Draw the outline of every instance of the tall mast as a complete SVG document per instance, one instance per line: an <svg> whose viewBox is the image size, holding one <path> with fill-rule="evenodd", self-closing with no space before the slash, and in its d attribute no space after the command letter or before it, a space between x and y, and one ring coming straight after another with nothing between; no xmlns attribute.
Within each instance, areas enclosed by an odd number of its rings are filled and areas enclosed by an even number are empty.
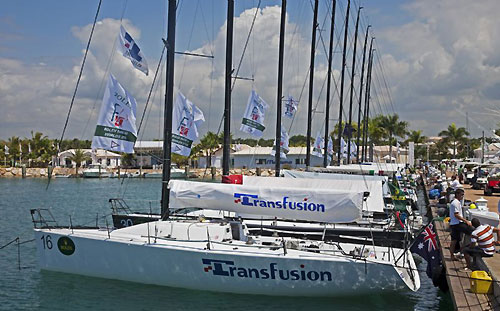
<svg viewBox="0 0 500 311"><path fill-rule="evenodd" d="M281 125L282 103L282 88L283 66L284 42L285 31L286 13L286 0L282 0L280 32L279 50L278 73L277 101L277 117L276 121L275 156L275 176L278 177L280 176L280 172L281 134Z"/></svg>
<svg viewBox="0 0 500 311"><path fill-rule="evenodd" d="M349 116L349 120L348 124L349 128L348 135L348 142L347 146L348 150L347 155L347 163L350 163L351 153L351 146L352 128L353 130L352 123L352 115L353 93L354 89L355 67L356 54L357 44L357 40L359 21L361 7L359 7L358 10L355 28L354 42L352 62L351 77L350 95Z"/></svg>
<svg viewBox="0 0 500 311"><path fill-rule="evenodd" d="M164 111L164 125L163 156L162 187L161 214L164 221L169 218L169 191L168 184L170 180L171 162L172 121L173 107L174 65L175 41L176 13L176 0L169 0L168 7L168 20L167 43L166 74L165 108Z"/></svg>
<svg viewBox="0 0 500 311"><path fill-rule="evenodd" d="M318 16L318 0L315 0L314 8L314 12L312 32L311 52L310 69L309 94L308 103L308 121L307 126L306 149L306 169L308 170L310 166L310 154L311 138L312 116L313 87L314 73L315 46L316 42L317 14Z"/></svg>
<svg viewBox="0 0 500 311"><path fill-rule="evenodd" d="M367 40L369 32L369 27L370 29L371 25L368 25L366 31L364 43L361 74L360 81L359 96L358 119L357 140L357 149L356 154L357 162L360 163L360 158L362 162L362 156L360 156L360 146L361 124L361 119L362 109L361 111L362 104L363 84L364 76L365 60L366 54ZM364 136L364 126L363 128L363 138ZM363 118L363 123L364 121L365 115Z"/></svg>
<svg viewBox="0 0 500 311"><path fill-rule="evenodd" d="M226 51L226 60L225 83L225 97L224 120L224 133L223 156L223 175L229 175L230 143L230 129L231 107L231 90L232 68L232 55L233 33L234 5L234 0L228 0L227 19Z"/></svg>
<svg viewBox="0 0 500 311"><path fill-rule="evenodd" d="M332 0L332 13L330 35L329 47L328 66L327 88L326 97L325 122L324 148L324 157L323 166L326 168L328 164L328 147L329 127L330 105L330 90L331 86L332 66L333 45L334 37L334 24L336 4L336 0Z"/></svg>
<svg viewBox="0 0 500 311"><path fill-rule="evenodd" d="M374 37L372 37L371 40L370 47L369 60L368 65L367 80L365 96L365 122L364 133L365 131L364 140L365 138L364 147L364 161L368 160L367 156L368 154L368 136L369 114L369 105L370 97L371 83L371 79L373 59L373 55L374 51L372 48Z"/></svg>
<svg viewBox="0 0 500 311"><path fill-rule="evenodd" d="M350 4L350 0L348 0L347 10L346 10L344 39L343 52L342 62L341 77L340 93L339 100L340 104L339 108L338 129L338 165L341 165L342 158L341 141L343 129L342 123L343 101L344 83L344 79L346 60L346 52L348 32L348 24Z"/></svg>

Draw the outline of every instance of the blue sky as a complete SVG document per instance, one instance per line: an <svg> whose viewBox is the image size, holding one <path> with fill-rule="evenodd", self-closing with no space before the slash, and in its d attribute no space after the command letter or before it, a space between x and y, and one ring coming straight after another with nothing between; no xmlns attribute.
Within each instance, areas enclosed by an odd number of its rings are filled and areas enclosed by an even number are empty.
<svg viewBox="0 0 500 311"><path fill-rule="evenodd" d="M349 32L352 37L355 10L360 5L364 6L360 25L372 24L378 50L373 98L373 113L398 112L402 119L409 121L411 129L423 129L426 135L434 136L454 120L460 127L465 125L464 111L470 112L472 134L477 135L484 129L496 128L499 112L500 58L496 57L498 23L494 14L500 7L497 1L484 1L480 5L462 0L444 0L437 3L430 0L386 1L352 1ZM29 137L31 130L44 132L51 137L58 137L62 129L98 1L30 1L4 2L0 14L0 107L5 112L0 115L0 140L12 136ZM152 77L143 77L112 49L117 34L116 29L126 4L123 23L139 43L148 60L150 72L154 73L162 47L161 39L165 31L166 1L103 0L98 26L75 105L67 137L90 138L100 103L103 77L107 75L108 58L112 55L111 71L138 100L138 118L142 113ZM176 87L204 110L207 121L201 132L217 131L223 99L221 95L225 34L226 0L182 0L179 5L176 50L181 51L216 51L214 65L205 60L176 56ZM241 115L252 86L272 106L266 117L266 137L274 136L275 80L277 65L274 61L279 27L278 7L282 1L263 0L256 22L256 27L243 61L240 75L256 77L254 83L237 82L233 95L233 135L245 137L238 129ZM307 76L309 57L312 11L310 2L305 0L288 0L287 48L285 56L285 91L297 97ZM235 0L235 37L234 68L238 62L257 0ZM318 108L313 121L313 135L324 127L321 102L325 99L321 87L325 79L326 59L320 42L316 57L314 99ZM158 89L155 104L149 114L149 124L144 139L157 138L162 94ZM305 134L306 112L300 108L306 106L307 88L299 109L300 115L290 128L292 134ZM327 1L320 0L319 21L324 42L328 46L329 22L324 23ZM339 0L336 13L337 41L340 36L346 0ZM334 76L338 79L341 54L337 53L334 59ZM334 96L331 119L338 118L338 99ZM348 69L351 62L352 54L348 54ZM359 75L359 58L355 74ZM358 59L361 48L358 40Z"/></svg>

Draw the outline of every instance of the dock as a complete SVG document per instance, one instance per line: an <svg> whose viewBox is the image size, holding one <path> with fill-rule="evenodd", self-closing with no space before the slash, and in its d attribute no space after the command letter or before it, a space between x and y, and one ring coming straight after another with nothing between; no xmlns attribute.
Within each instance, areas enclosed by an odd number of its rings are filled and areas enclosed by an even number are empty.
<svg viewBox="0 0 500 311"><path fill-rule="evenodd" d="M464 269L466 266L465 259L458 261L451 260L449 247L451 240L450 232L445 227L443 220L434 219L434 224L442 259L443 266L446 272L446 278L452 300L454 304L454 309L462 311L469 310L500 310L500 254L496 253L493 257L489 258L478 259L479 265L489 272L493 280L493 294L477 294L471 291L470 277L471 271L465 271ZM432 212L433 218L437 217L436 201L430 200L429 204Z"/></svg>

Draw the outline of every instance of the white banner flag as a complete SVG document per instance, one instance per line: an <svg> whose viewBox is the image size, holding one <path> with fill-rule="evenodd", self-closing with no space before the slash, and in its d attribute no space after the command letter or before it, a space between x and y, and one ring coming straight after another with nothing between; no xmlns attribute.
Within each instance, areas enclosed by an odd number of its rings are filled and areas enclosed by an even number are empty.
<svg viewBox="0 0 500 311"><path fill-rule="evenodd" d="M135 68L139 70L148 75L148 65L144 55L139 47L129 33L125 30L123 26L120 26L119 42L120 40L119 48L122 55L130 60Z"/></svg>
<svg viewBox="0 0 500 311"><path fill-rule="evenodd" d="M4 151L5 155L9 155L9 149L7 145L4 145Z"/></svg>
<svg viewBox="0 0 500 311"><path fill-rule="evenodd" d="M291 119L293 118L298 108L298 101L294 100L292 96L289 96L287 100L285 102L284 116Z"/></svg>
<svg viewBox="0 0 500 311"><path fill-rule="evenodd" d="M344 139L343 138L342 136L341 139L341 158L347 158L347 145Z"/></svg>
<svg viewBox="0 0 500 311"><path fill-rule="evenodd" d="M332 136L329 136L327 149L328 153L328 158L330 162L334 154L333 141L331 137Z"/></svg>
<svg viewBox="0 0 500 311"><path fill-rule="evenodd" d="M174 106L173 112L172 129L172 152L185 156L190 156L192 144L199 136L198 127L205 121L203 113L198 107L191 102L179 91Z"/></svg>
<svg viewBox="0 0 500 311"><path fill-rule="evenodd" d="M313 149L311 153L313 155L319 157L323 157L322 150L323 152L324 144L324 140L322 136L321 137L320 132L318 132L314 143Z"/></svg>
<svg viewBox="0 0 500 311"><path fill-rule="evenodd" d="M283 126L281 126L281 130L280 147L280 158L282 158L286 159L286 154L288 154L289 150L289 138L288 134ZM271 155L275 157L276 149L276 140L274 140L273 149L272 147Z"/></svg>
<svg viewBox="0 0 500 311"><path fill-rule="evenodd" d="M136 120L136 101L118 82L112 74L110 74L104 94L96 129L92 142L91 149L104 149L118 152L135 153L133 148L137 137Z"/></svg>
<svg viewBox="0 0 500 311"><path fill-rule="evenodd" d="M351 141L350 144L351 159L355 159L357 155L357 146L354 141Z"/></svg>
<svg viewBox="0 0 500 311"><path fill-rule="evenodd" d="M261 137L265 128L264 123L265 112L268 107L267 103L253 90L252 90L243 118L241 127L240 128L241 131L251 134L256 137Z"/></svg>
<svg viewBox="0 0 500 311"><path fill-rule="evenodd" d="M415 158L414 154L415 144L414 142L409 142L409 146L408 161L411 167L415 165Z"/></svg>

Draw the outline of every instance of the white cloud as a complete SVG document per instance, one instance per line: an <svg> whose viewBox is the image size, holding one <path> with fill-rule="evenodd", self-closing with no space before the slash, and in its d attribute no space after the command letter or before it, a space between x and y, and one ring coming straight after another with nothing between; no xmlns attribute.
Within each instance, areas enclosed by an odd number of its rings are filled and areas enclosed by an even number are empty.
<svg viewBox="0 0 500 311"><path fill-rule="evenodd" d="M500 102L496 87L500 82L500 58L497 51L500 47L500 43L496 40L500 27L500 22L497 17L497 13L500 8L500 2L493 0L476 2L461 0L444 0L440 1L420 0L407 5L406 9L414 16L414 20L400 27L387 29L376 35L385 53L383 57L390 81L394 83L393 98L400 114L403 118L409 120L414 128L422 128L427 135L434 135L453 121L465 127L465 118L457 110L463 112L468 111L470 117L475 119L487 129L496 127L496 118L474 113L486 112L485 107L498 107ZM477 136L480 130L473 126L472 131ZM402 73L402 68L409 68L407 73Z"/></svg>

